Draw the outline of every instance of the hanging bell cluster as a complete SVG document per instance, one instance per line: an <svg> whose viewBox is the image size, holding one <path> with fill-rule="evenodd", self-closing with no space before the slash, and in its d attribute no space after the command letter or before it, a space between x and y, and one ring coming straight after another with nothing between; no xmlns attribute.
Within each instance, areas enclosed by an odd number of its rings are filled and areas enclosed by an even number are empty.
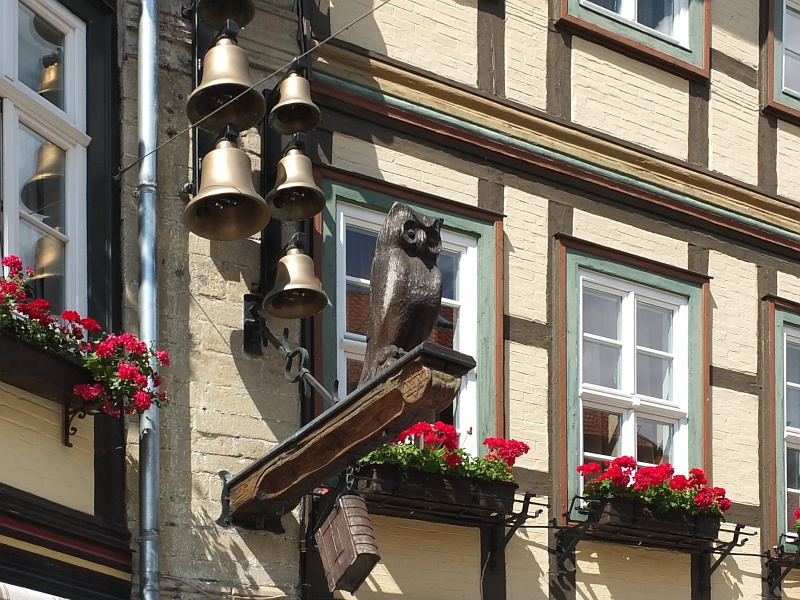
<svg viewBox="0 0 800 600"><path fill-rule="evenodd" d="M239 24L244 26L255 17L253 0L196 0L196 17L219 33L202 60L202 82L190 95L186 107L187 115L193 125L213 133L220 132L213 148L203 158L196 193L184 209L184 221L189 230L201 237L214 240L234 240L246 238L264 229L271 217L284 221L306 220L321 212L325 204L323 192L315 185L311 160L304 154L304 143L297 135L307 133L320 125L321 112L311 99L309 82L298 69L291 69L269 96L268 126L280 134L293 137L275 167L275 185L264 200L253 187L250 161L246 153L238 147L238 132L257 125L267 113L267 102L262 94L254 89L246 53L237 43ZM320 312L329 302L317 280L312 259L303 253L304 242L293 242L275 267L275 285L265 298L264 307L267 312L283 318L304 318Z"/></svg>
<svg viewBox="0 0 800 600"><path fill-rule="evenodd" d="M275 185L266 197L272 216L280 221L297 221L312 218L324 209L326 199L314 180L312 161L304 154L304 134L318 127L321 117L320 109L312 102L308 80L294 69L287 74L273 92L271 99L271 108L267 121L269 126L282 135L292 135L292 141L286 149L275 168ZM278 263L275 276L275 284L264 300L264 310L273 316L290 319L310 317L324 309L329 302L315 275L313 260L302 252L303 243L296 241L289 245L286 254Z"/></svg>

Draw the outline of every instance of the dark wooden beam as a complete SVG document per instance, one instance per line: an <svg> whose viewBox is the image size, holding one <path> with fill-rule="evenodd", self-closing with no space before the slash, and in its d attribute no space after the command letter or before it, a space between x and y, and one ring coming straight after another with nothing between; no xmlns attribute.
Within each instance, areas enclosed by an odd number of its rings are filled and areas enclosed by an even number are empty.
<svg viewBox="0 0 800 600"><path fill-rule="evenodd" d="M227 523L243 527L282 532L280 518L295 507L302 497L327 480L343 471L354 457L363 456L414 423L442 410L450 404L459 390L462 376L474 368L476 362L471 357L425 341L344 399L340 401L229 481L227 485L230 507Z"/></svg>

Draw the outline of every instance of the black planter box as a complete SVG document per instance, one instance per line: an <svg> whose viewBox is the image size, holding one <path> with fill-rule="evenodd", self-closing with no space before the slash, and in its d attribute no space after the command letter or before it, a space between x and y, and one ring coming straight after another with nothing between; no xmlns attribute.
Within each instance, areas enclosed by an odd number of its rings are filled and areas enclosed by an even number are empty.
<svg viewBox="0 0 800 600"><path fill-rule="evenodd" d="M645 503L623 498L610 498L600 501L590 501L588 508L588 519L591 524L590 529L591 536L600 539L693 552L702 552L710 549L713 541L717 539L721 517L710 515L692 515L682 510L675 509L660 513L653 507Z"/></svg>
<svg viewBox="0 0 800 600"><path fill-rule="evenodd" d="M513 483L454 477L441 474L424 472L417 469L404 469L391 465L366 465L361 467L357 477L357 488L367 502L371 513L466 526L478 526L495 524L506 520L513 511L514 497L517 485Z"/></svg>
<svg viewBox="0 0 800 600"><path fill-rule="evenodd" d="M0 381L63 405L68 406L80 406L83 402L72 392L75 384L93 382L92 376L84 367L71 360L23 340L7 332L0 330Z"/></svg>

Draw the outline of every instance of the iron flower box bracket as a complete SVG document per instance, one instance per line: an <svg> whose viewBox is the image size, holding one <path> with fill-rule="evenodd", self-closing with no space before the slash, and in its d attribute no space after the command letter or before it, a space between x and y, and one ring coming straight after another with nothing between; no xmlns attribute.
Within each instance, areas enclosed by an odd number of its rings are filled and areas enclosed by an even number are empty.
<svg viewBox="0 0 800 600"><path fill-rule="evenodd" d="M222 514L217 522L221 525L282 532L281 517L295 507L303 496L312 492L318 485L342 472L355 457L363 456L412 424L447 407L460 389L461 377L475 367L474 358L425 341L302 428L234 477L223 471Z"/></svg>
<svg viewBox="0 0 800 600"><path fill-rule="evenodd" d="M68 447L73 447L69 438L77 432L73 422L76 417L82 419L88 414L82 409L82 402L73 392L74 385L81 383L92 383L92 376L86 369L69 359L21 339L10 333L0 330L0 381L61 405L62 409L63 444Z"/></svg>
<svg viewBox="0 0 800 600"><path fill-rule="evenodd" d="M644 547L665 549L693 554L720 555L700 573L700 588L705 591L710 589L711 576L726 557L736 554L733 550L744 545L749 539L741 536L753 534L744 532L744 525L735 525L730 541L720 542L719 535L721 518L713 515L692 515L682 510L671 510L661 514L644 503L629 499L611 498L600 501L586 501L583 497L575 496L567 513L568 523L556 532L556 564L558 576L570 574L565 564L568 559L574 560L574 552L578 544L585 539L626 544ZM575 512L583 518L572 517Z"/></svg>

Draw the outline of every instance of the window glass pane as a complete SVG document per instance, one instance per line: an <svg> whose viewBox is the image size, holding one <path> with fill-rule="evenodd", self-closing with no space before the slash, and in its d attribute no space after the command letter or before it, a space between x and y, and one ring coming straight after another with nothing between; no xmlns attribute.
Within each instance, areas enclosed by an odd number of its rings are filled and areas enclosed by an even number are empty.
<svg viewBox="0 0 800 600"><path fill-rule="evenodd" d="M795 512L800 506L800 493L796 492L787 491L787 509L786 513L787 517L786 532L795 532L794 527L796 520L794 517Z"/></svg>
<svg viewBox="0 0 800 600"><path fill-rule="evenodd" d="M787 387L786 392L786 412L785 416L786 420L786 426L800 428L800 389L791 387Z"/></svg>
<svg viewBox="0 0 800 600"><path fill-rule="evenodd" d="M455 335L457 331L458 308L450 306L441 306L434 329L428 339L433 342L449 348L454 348L455 339Z"/></svg>
<svg viewBox="0 0 800 600"><path fill-rule="evenodd" d="M637 352L636 377L636 393L653 397L665 400L670 400L671 392L671 368L672 360L671 358L648 355L641 352Z"/></svg>
<svg viewBox="0 0 800 600"><path fill-rule="evenodd" d="M45 298L52 304L52 314L60 314L64 309L64 303L65 243L46 233L20 218L20 242L19 255L25 266L33 266L36 271L35 277L31 282L32 291L36 297Z"/></svg>
<svg viewBox="0 0 800 600"><path fill-rule="evenodd" d="M637 22L645 26L670 36L673 35L674 8L673 0L637 0Z"/></svg>
<svg viewBox="0 0 800 600"><path fill-rule="evenodd" d="M786 7L784 30L784 47L788 50L792 51L796 53L800 53L800 12L791 6Z"/></svg>
<svg viewBox="0 0 800 600"><path fill-rule="evenodd" d="M619 456L619 442L621 415L587 407L583 411L583 445L585 453L608 456Z"/></svg>
<svg viewBox="0 0 800 600"><path fill-rule="evenodd" d="M583 326L585 333L589 333L612 339L619 339L619 318L621 306L621 297L595 290L584 288L582 296Z"/></svg>
<svg viewBox="0 0 800 600"><path fill-rule="evenodd" d="M641 463L658 464L672 462L673 425L642 418L637 418L637 461Z"/></svg>
<svg viewBox="0 0 800 600"><path fill-rule="evenodd" d="M442 297L447 299L458 300L458 266L460 254L452 251L442 250L439 255L437 260L437 264L442 274Z"/></svg>
<svg viewBox="0 0 800 600"><path fill-rule="evenodd" d="M363 369L363 361L347 358L346 361L346 394L350 393L358 387L358 383Z"/></svg>
<svg viewBox="0 0 800 600"><path fill-rule="evenodd" d="M63 108L62 79L65 35L23 4L19 2L18 59L18 77L21 82L57 106Z"/></svg>
<svg viewBox="0 0 800 600"><path fill-rule="evenodd" d="M620 8L621 0L586 0L588 3L596 5L616 13L620 13Z"/></svg>
<svg viewBox="0 0 800 600"><path fill-rule="evenodd" d="M786 343L786 380L787 382L800 384L800 344L789 342Z"/></svg>
<svg viewBox="0 0 800 600"><path fill-rule="evenodd" d="M66 152L25 126L21 124L18 150L16 154L19 160L20 202L20 210L32 215L37 219L56 229L63 229L63 215L65 168Z"/></svg>
<svg viewBox="0 0 800 600"><path fill-rule="evenodd" d="M584 382L595 384L610 388L619 389L620 380L619 373L620 348L584 339L583 346L583 361L582 370Z"/></svg>
<svg viewBox="0 0 800 600"><path fill-rule="evenodd" d="M368 331L369 311L370 307L369 300L369 287L364 285L351 282L348 282L346 286L346 328L347 332L359 334L366 336Z"/></svg>
<svg viewBox="0 0 800 600"><path fill-rule="evenodd" d="M787 449L786 455L787 487L800 491L800 451L793 449Z"/></svg>
<svg viewBox="0 0 800 600"><path fill-rule="evenodd" d="M671 352L671 329L673 312L671 310L640 302L637 302L636 317L636 345L665 352Z"/></svg>
<svg viewBox="0 0 800 600"><path fill-rule="evenodd" d="M800 55L790 52L786 52L784 58L784 87L799 94L800 92Z"/></svg>
<svg viewBox="0 0 800 600"><path fill-rule="evenodd" d="M369 280L371 267L376 245L377 237L377 232L369 231L359 228L347 226L346 231L346 275L354 277Z"/></svg>

